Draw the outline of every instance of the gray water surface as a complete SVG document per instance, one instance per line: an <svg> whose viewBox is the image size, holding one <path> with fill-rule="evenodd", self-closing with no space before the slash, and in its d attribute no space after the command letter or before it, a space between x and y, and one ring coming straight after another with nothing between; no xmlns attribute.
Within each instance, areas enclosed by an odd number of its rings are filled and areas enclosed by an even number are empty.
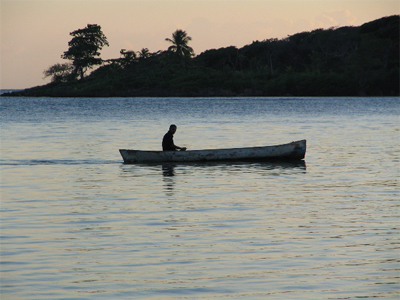
<svg viewBox="0 0 400 300"><path fill-rule="evenodd" d="M361 299L399 299L399 221L399 98L5 98L1 99L1 299ZM175 143L193 149L272 145L307 138L308 146L305 162L300 163L231 163L156 165L123 165L118 148L157 150L161 148L161 139L171 123L178 124Z"/></svg>

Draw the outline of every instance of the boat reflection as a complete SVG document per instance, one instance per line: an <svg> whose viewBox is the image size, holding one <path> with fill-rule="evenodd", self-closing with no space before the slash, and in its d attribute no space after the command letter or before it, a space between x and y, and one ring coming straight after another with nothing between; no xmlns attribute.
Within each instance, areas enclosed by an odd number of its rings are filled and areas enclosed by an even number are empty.
<svg viewBox="0 0 400 300"><path fill-rule="evenodd" d="M207 171L208 173L214 171L237 172L253 172L257 173L270 170L296 170L305 173L307 168L304 160L299 161L289 162L251 162L253 163L245 162L227 162L179 163L150 164L124 164L121 166L122 172L125 176L129 174L133 176L140 176L153 175L159 172L161 166L161 175L164 177L173 177L179 175L199 175L198 172Z"/></svg>
<svg viewBox="0 0 400 300"><path fill-rule="evenodd" d="M162 173L164 177L163 181L164 183L164 189L166 196L171 197L174 195L174 188L175 182L173 178L175 175L175 166L166 164L164 165L162 165Z"/></svg>
<svg viewBox="0 0 400 300"><path fill-rule="evenodd" d="M164 164L162 166L162 170L163 176L168 177L175 176L175 167L174 165Z"/></svg>
<svg viewBox="0 0 400 300"><path fill-rule="evenodd" d="M285 173L300 174L306 174L306 163L303 161L289 162L231 162L177 163L151 164L123 164L121 167L123 177L134 177L137 183L143 180L153 180L156 186L160 174L163 179L163 183L164 191L167 196L173 196L176 185L182 178L189 177L195 178L200 177L219 177L227 175L230 176L238 173L249 174L249 173L260 174L263 176L278 176Z"/></svg>
<svg viewBox="0 0 400 300"><path fill-rule="evenodd" d="M306 174L306 163L303 161L289 162L263 162L259 163L239 162L226 162L222 163L220 162L188 163L168 163L162 164L161 169L163 178L165 194L170 197L174 195L174 190L176 181L174 177L179 176L201 176L205 174L209 177L211 172L214 175L223 173L227 174L238 173L236 172L267 174L274 175L278 175L290 169L295 170L299 173Z"/></svg>
<svg viewBox="0 0 400 300"><path fill-rule="evenodd" d="M242 171L247 172L251 171L258 172L265 170L286 169L296 169L304 171L305 174L306 168L306 162L303 160L299 161L289 162L261 162L257 163L241 162L208 162L198 163L200 162L192 163L166 163L161 165L162 173L163 177L171 177L176 176L176 170L182 170L184 175L188 169L196 170L197 169L206 169L209 171L213 169L217 170L236 171Z"/></svg>

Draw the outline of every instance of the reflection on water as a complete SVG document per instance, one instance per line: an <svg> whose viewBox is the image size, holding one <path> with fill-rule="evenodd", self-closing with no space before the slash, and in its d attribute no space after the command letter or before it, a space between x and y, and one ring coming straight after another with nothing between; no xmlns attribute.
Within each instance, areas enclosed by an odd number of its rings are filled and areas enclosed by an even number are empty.
<svg viewBox="0 0 400 300"><path fill-rule="evenodd" d="M174 170L176 165L170 164L163 164L162 167L162 172L163 176L168 177L175 176L175 174Z"/></svg>
<svg viewBox="0 0 400 300"><path fill-rule="evenodd" d="M285 169L297 169L306 172L306 164L304 160L296 162L265 162L259 163L237 162L220 162L188 163L184 164L178 163L166 163L161 165L162 175L164 176L165 192L167 196L174 196L175 182L173 177L177 175L176 169L184 175L192 173L191 176L196 176L191 169L205 169L205 171L209 173L215 171L215 173L219 173L222 171L227 173L234 172L249 172L260 173L276 169L278 170Z"/></svg>
<svg viewBox="0 0 400 300"><path fill-rule="evenodd" d="M162 173L164 177L163 182L164 180L165 188L165 192L167 196L171 197L175 194L173 192L174 190L174 185L175 183L173 178L171 177L175 176L175 165L169 164L163 164L162 167Z"/></svg>
<svg viewBox="0 0 400 300"><path fill-rule="evenodd" d="M185 169L186 168L206 168L210 170L215 170L236 171L241 171L250 170L254 172L258 172L267 170L280 169L295 169L295 168L306 171L306 162L303 160L299 161L289 162L252 162L254 163L236 161L238 162L204 162L182 163L168 163L162 164L162 168L163 176L175 176L175 168Z"/></svg>

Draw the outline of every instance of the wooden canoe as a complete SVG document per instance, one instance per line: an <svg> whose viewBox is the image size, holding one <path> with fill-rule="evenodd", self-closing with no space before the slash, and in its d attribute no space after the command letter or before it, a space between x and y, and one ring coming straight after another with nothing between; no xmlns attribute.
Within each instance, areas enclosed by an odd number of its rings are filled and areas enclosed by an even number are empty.
<svg viewBox="0 0 400 300"><path fill-rule="evenodd" d="M304 159L306 151L306 139L285 144L272 146L239 148L221 149L192 150L186 151L152 151L134 150L120 149L119 151L125 163L129 164L140 163L154 163L177 162L196 162L219 161L298 161Z"/></svg>

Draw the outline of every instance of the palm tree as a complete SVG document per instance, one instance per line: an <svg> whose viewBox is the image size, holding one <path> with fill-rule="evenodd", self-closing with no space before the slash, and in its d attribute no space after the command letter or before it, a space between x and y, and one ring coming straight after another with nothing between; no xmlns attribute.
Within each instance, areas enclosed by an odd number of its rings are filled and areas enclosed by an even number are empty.
<svg viewBox="0 0 400 300"><path fill-rule="evenodd" d="M151 55L151 54L148 48L143 48L142 50L137 52L139 56L139 57L144 59L150 57Z"/></svg>
<svg viewBox="0 0 400 300"><path fill-rule="evenodd" d="M194 52L192 48L187 43L193 39L189 35L188 37L186 32L180 29L177 29L172 35L172 39L168 38L164 39L167 41L173 44L168 48L168 51L171 51L176 53L179 57L183 58L190 57L194 56Z"/></svg>

